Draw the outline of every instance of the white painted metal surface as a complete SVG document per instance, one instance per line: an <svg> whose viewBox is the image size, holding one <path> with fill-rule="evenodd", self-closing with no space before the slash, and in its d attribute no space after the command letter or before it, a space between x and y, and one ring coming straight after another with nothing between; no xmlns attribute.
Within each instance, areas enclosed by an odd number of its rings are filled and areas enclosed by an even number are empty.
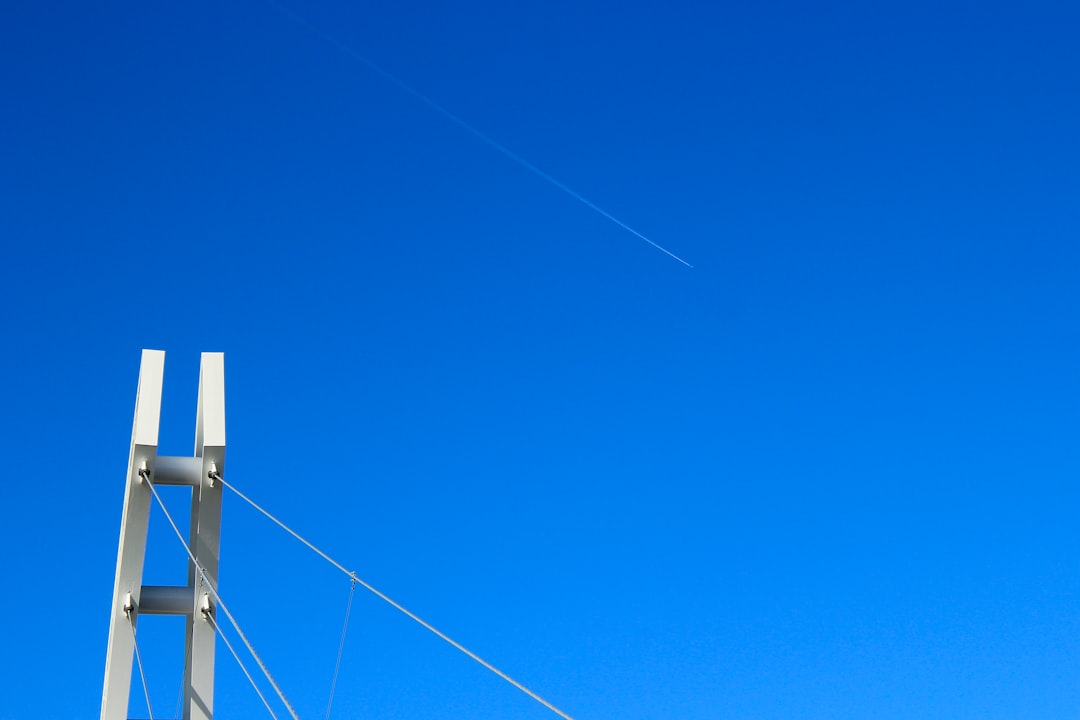
<svg viewBox="0 0 1080 720"><path fill-rule="evenodd" d="M186 616L184 720L211 720L213 715L215 631L203 612L208 583L216 590L219 560L222 483L213 481L212 474L223 475L225 448L224 363L223 353L202 353L194 457L157 457L157 450L164 362L163 351L144 350L142 355L115 578L101 712L101 720L127 720L134 650L132 627L141 614L182 614ZM205 574L205 581L189 558L188 584L183 587L142 587L142 577L152 493L143 475L157 485L189 486L193 495L189 544ZM133 607L130 618L124 606Z"/></svg>
<svg viewBox="0 0 1080 720"><path fill-rule="evenodd" d="M185 694L183 720L210 720L212 716L216 632L200 611L204 596L211 594L203 585L208 581L216 590L218 577L222 489L221 482L213 482L212 473L224 475L225 431L224 377L224 353L202 353L194 456L201 458L199 484L192 491L190 546L206 577L201 576L189 560L188 585L194 587L195 606L187 620L187 645L185 655Z"/></svg>
<svg viewBox="0 0 1080 720"><path fill-rule="evenodd" d="M157 453L158 435L165 352L145 349L142 354L120 533L110 624L101 713L102 720L127 720L134 648L134 640L124 608L129 594L136 610L140 599L150 505L152 498L150 490L138 473L144 467L152 473ZM137 622L137 610L129 622Z"/></svg>

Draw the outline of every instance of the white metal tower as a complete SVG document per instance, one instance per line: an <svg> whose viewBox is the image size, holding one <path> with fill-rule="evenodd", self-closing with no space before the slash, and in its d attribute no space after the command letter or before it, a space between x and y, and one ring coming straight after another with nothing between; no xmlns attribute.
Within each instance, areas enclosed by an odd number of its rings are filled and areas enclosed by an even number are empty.
<svg viewBox="0 0 1080 720"><path fill-rule="evenodd" d="M184 615L186 619L183 720L211 720L213 713L215 629L212 621L216 606L222 491L222 483L214 481L224 473L225 445L224 353L202 353L201 359L194 457L157 456L157 448L165 352L145 349L142 354L120 534L110 625L100 720L127 720L135 644L135 627L140 614ZM153 484L191 487L191 524L188 544L201 572L189 558L187 586L143 586L142 578Z"/></svg>

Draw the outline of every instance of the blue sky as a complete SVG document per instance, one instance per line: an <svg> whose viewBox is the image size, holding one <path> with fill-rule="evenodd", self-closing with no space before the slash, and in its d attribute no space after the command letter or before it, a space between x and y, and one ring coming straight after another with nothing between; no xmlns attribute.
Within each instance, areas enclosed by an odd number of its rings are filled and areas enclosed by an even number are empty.
<svg viewBox="0 0 1080 720"><path fill-rule="evenodd" d="M200 350L226 352L229 479L368 580L581 720L607 718L1039 718L1076 718L1080 633L1077 286L1080 171L1078 12L1073 3L546 3L530 6L481 0L367 5L281 2L293 12L695 266L687 269L491 148L267 2L85 5L39 2L0 10L0 227L7 510L3 530L10 583L3 717L97 717L124 476L141 347L167 350L161 452L190 453ZM220 589L303 717L323 717L349 582L232 497L226 498ZM357 591L334 709L334 718L548 717L552 715L372 597ZM156 717L170 717L182 669L182 626L168 618L140 623ZM217 703L220 717L263 717L266 711L220 646ZM186 559L158 512L153 514L146 583L181 582Z"/></svg>

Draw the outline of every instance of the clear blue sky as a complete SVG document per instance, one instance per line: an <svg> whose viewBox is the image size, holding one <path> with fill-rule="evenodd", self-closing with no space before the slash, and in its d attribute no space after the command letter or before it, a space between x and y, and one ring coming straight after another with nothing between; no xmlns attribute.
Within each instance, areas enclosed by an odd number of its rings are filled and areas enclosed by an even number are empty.
<svg viewBox="0 0 1080 720"><path fill-rule="evenodd" d="M356 5L328 0L287 7L695 266L687 269L499 153L266 2L134 3L9 3L0 13L0 288L5 346L0 362L7 486L2 534L8 579L2 719L97 717L139 349L167 350L161 452L190 453L200 350L226 352L229 478L377 586L580 719L1076 719L1080 702L1078 234L1080 227L1080 13L1074 3L513 3L467 0ZM304 718L322 718L349 583L232 497L226 498L220 589ZM370 596L357 594L334 718L554 717ZM141 625L156 716L170 717L182 668L181 624L149 617ZM221 647L217 703L221 717L263 718L266 712ZM145 581L180 582L186 560L155 511Z"/></svg>

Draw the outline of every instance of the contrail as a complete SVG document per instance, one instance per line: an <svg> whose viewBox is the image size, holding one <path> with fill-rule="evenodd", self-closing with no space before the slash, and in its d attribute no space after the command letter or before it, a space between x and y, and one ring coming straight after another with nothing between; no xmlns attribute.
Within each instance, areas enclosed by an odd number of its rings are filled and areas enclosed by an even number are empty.
<svg viewBox="0 0 1080 720"><path fill-rule="evenodd" d="M692 268L690 263L644 235L571 188L467 122L457 115L352 48L315 26L274 0L265 0L272 6L298 24L347 55L364 64L368 68L416 99L442 115L492 148L588 207L628 232L687 267Z"/></svg>

